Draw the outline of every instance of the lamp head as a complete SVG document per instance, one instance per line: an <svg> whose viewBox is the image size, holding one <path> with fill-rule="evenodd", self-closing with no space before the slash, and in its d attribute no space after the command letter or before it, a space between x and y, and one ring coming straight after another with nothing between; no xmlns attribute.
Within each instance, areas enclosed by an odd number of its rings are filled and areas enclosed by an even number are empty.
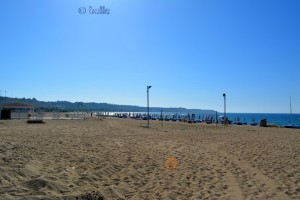
<svg viewBox="0 0 300 200"><path fill-rule="evenodd" d="M148 90L149 89L153 86L147 86Z"/></svg>

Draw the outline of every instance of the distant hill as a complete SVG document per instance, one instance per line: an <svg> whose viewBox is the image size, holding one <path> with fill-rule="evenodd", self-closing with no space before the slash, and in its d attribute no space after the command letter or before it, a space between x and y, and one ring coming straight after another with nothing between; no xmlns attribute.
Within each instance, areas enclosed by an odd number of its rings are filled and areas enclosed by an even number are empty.
<svg viewBox="0 0 300 200"><path fill-rule="evenodd" d="M147 112L147 107L134 106L130 105L121 105L105 103L100 103L90 102L86 103L82 102L74 102L74 103L66 101L47 102L43 101L39 101L35 98L29 99L31 98L18 98L0 97L0 106L5 104L18 103L28 104L33 106L37 109L42 109L48 111L59 110L63 112L68 112L80 110L89 111L112 112ZM150 112L159 112L163 109L163 112L188 113L197 113L199 114L201 113L206 114L213 113L216 111L210 110L195 109L177 108L170 108L154 107L150 107Z"/></svg>

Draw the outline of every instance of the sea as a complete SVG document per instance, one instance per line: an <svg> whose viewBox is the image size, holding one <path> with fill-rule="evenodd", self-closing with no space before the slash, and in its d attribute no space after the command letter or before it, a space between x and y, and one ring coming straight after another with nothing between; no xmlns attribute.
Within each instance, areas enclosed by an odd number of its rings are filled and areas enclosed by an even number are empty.
<svg viewBox="0 0 300 200"><path fill-rule="evenodd" d="M252 119L255 119L256 123L258 123L259 124L262 119L267 119L268 124L281 126L288 125L299 125L300 127L300 114L291 114L293 115L287 114L277 114L259 113L227 113L228 118L234 122L236 120L235 119L239 118L240 120L240 122L247 122L248 124L252 123Z"/></svg>
<svg viewBox="0 0 300 200"><path fill-rule="evenodd" d="M273 125L281 126L290 125L296 125L300 126L300 114L280 114L271 113L273 114L267 113L226 113L228 119L232 121L233 122L237 121L239 119L240 122L245 122L249 124L253 123L253 119L255 122L259 124L262 119L266 119L268 123L268 124ZM198 119L214 118L215 120L216 114L217 113L200 113L202 114L195 113L195 118ZM190 114L191 115L193 113L179 113L165 112L164 111L163 116L171 116L175 114L180 115L186 115ZM148 113L153 116L158 116L162 113L153 112ZM218 116L221 116L225 114L223 113L218 112ZM135 113L129 112L132 114L136 114L139 112L133 112ZM145 112L141 112L140 114L146 114ZM112 115L115 113L109 113Z"/></svg>
<svg viewBox="0 0 300 200"><path fill-rule="evenodd" d="M300 127L300 114L291 114L293 115L288 114L284 114L256 113L226 113L227 118L233 122L238 120L238 118L240 122L245 122L249 124L253 123L253 119L258 125L262 119L266 119L268 123L268 124L273 125L281 126L290 125L299 125ZM214 118L215 118L216 114L215 113L213 114L201 114L196 114L196 119L198 119L200 115L200 119L210 116ZM224 113L218 113L218 117L224 115Z"/></svg>

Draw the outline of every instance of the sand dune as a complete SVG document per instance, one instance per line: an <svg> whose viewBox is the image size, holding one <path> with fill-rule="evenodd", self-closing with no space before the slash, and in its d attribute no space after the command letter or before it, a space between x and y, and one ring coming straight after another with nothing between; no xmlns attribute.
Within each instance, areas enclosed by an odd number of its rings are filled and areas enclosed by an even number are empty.
<svg viewBox="0 0 300 200"><path fill-rule="evenodd" d="M278 128L266 128L243 126L219 126L203 124L186 124L178 122L165 122L163 128L159 121L151 121L150 129L145 128L146 121L107 118L100 120L96 119L86 120L50 120L43 124L28 124L23 120L0 121L0 199L89 199L123 199L293 199L300 199L300 130L294 130ZM177 162L176 169L166 169L166 162L167 158L175 158Z"/></svg>

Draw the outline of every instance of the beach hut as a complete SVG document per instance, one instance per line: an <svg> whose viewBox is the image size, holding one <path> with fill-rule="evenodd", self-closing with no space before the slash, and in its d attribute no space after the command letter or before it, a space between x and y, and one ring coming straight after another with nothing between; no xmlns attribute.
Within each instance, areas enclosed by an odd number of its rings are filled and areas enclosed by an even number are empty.
<svg viewBox="0 0 300 200"><path fill-rule="evenodd" d="M34 113L34 107L30 105L21 103L13 103L9 104L5 104L0 106L1 110L0 115L0 119L3 120L12 119L12 113L16 113L17 117L15 117L21 119L21 113L27 112L26 113L26 114L30 113ZM28 116L27 114L26 119Z"/></svg>

